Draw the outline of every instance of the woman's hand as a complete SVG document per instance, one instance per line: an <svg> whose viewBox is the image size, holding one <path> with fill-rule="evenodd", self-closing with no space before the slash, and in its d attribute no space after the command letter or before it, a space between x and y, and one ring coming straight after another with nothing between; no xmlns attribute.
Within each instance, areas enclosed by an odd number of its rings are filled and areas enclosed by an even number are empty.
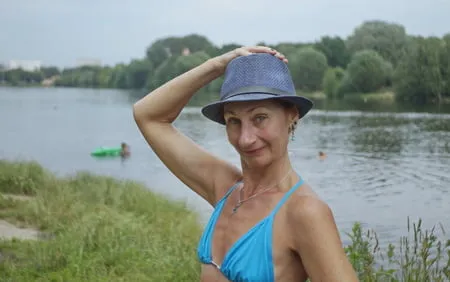
<svg viewBox="0 0 450 282"><path fill-rule="evenodd" d="M218 56L213 59L215 62L217 68L222 72L224 72L229 62L237 57L241 56L245 56L256 53L266 53L271 54L275 56L286 63L288 63L287 58L282 54L271 48L264 46L250 46L244 47L237 48L224 54Z"/></svg>

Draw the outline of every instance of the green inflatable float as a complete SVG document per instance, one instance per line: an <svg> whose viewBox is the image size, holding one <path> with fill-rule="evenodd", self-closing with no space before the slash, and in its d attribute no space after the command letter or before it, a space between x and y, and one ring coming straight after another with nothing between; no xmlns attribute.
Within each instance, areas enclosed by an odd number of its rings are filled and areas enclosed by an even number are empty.
<svg viewBox="0 0 450 282"><path fill-rule="evenodd" d="M122 151L122 149L119 145L118 147L100 147L95 149L91 152L91 156L99 157L103 157L120 156Z"/></svg>

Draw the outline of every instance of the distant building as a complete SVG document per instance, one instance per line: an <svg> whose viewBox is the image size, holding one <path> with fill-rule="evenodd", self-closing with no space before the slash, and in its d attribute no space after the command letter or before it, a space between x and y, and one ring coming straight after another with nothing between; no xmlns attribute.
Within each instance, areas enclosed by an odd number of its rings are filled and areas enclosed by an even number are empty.
<svg viewBox="0 0 450 282"><path fill-rule="evenodd" d="M20 69L18 68L22 69L26 71L35 71L40 69L41 67L41 61L37 60L9 60L5 65L5 69L7 70Z"/></svg>
<svg viewBox="0 0 450 282"><path fill-rule="evenodd" d="M102 66L102 63L100 59L90 58L80 58L76 60L76 65L77 67L88 66Z"/></svg>
<svg viewBox="0 0 450 282"><path fill-rule="evenodd" d="M191 53L189 48L185 47L184 49L183 47L182 54L184 56L190 55L190 53Z"/></svg>
<svg viewBox="0 0 450 282"><path fill-rule="evenodd" d="M46 87L49 87L54 85L55 81L61 76L57 75L55 76L53 76L49 78L45 79L41 82L41 86L42 85Z"/></svg>

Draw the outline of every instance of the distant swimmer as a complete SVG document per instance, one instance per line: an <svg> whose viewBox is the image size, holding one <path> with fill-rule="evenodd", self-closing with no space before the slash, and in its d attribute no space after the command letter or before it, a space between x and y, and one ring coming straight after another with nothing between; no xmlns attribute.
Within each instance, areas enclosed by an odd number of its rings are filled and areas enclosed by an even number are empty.
<svg viewBox="0 0 450 282"><path fill-rule="evenodd" d="M130 154L130 150L129 145L124 142L122 142L121 145L122 150L121 151L120 155L123 157L128 157Z"/></svg>
<svg viewBox="0 0 450 282"><path fill-rule="evenodd" d="M321 160L325 160L327 156L326 155L324 152L320 151L319 152L319 159Z"/></svg>

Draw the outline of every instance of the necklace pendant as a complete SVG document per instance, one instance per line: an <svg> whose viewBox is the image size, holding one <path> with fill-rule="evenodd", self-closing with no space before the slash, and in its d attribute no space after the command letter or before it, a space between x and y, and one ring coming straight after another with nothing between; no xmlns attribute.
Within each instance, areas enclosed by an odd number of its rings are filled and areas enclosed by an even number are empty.
<svg viewBox="0 0 450 282"><path fill-rule="evenodd" d="M233 208L232 213L233 214L234 214L238 211L237 210L241 205L241 203L239 203Z"/></svg>

